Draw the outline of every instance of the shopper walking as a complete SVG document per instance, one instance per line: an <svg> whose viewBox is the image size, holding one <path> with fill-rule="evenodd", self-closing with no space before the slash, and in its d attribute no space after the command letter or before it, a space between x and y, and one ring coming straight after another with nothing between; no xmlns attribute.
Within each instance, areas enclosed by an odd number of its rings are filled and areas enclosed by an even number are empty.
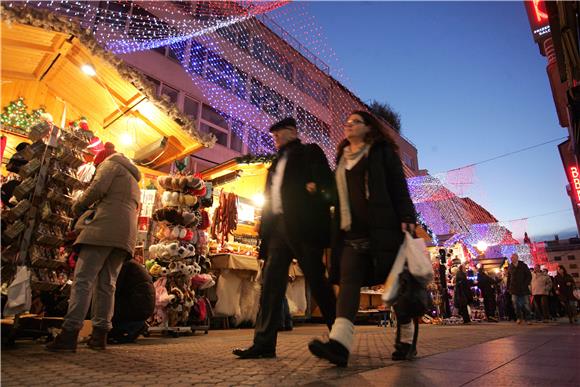
<svg viewBox="0 0 580 387"><path fill-rule="evenodd" d="M78 335L92 300L92 317L93 331L87 346L93 349L105 349L114 309L115 283L124 261L132 256L136 241L137 231L137 218L140 199L139 181L141 177L139 170L130 160L120 153L116 153L113 144L107 143L104 150L97 154L95 158L96 174L90 185L79 199L73 204L73 212L80 217L76 224L75 229L80 232L74 244L80 249L75 270L68 310L62 326L62 332L56 337L55 341L46 347L51 351L76 351Z"/></svg>
<svg viewBox="0 0 580 387"><path fill-rule="evenodd" d="M555 279L556 285L556 293L558 296L566 311L570 324L576 323L576 317L577 301L574 295L574 287L575 283L573 277L567 273L567 271L563 265L559 265Z"/></svg>
<svg viewBox="0 0 580 387"><path fill-rule="evenodd" d="M470 283L467 277L466 272L465 265L461 264L458 268L455 279L455 284L454 303L460 314L463 319L463 324L469 324L471 321L468 307L473 301L473 294L471 288Z"/></svg>
<svg viewBox="0 0 580 387"><path fill-rule="evenodd" d="M478 286L481 291L484 302L484 308L486 316L486 320L489 322L499 322L496 318L496 283L495 279L490 276L484 271L483 267L480 267L478 271L477 282L478 280Z"/></svg>
<svg viewBox="0 0 580 387"><path fill-rule="evenodd" d="M263 209L260 236L262 243L260 251L261 258L266 260L263 274L260 307L256 323L253 345L246 349L234 349L233 353L240 358L268 358L275 357L277 334L280 324L284 296L287 288L289 267L293 258L297 259L308 283L313 297L316 301L329 328L334 321L336 300L331 284L325 275L325 268L322 261L323 248L328 246L330 241L330 210L334 189L334 183L327 159L320 147L314 144L302 144L297 136L296 120L287 117L270 128L278 154L268 173L265 192L266 201Z"/></svg>
<svg viewBox="0 0 580 387"><path fill-rule="evenodd" d="M519 260L518 254L514 253L510 258L511 262L508 268L508 287L517 316L517 324L523 324L524 320L530 323L531 314L530 305L530 292L531 274L527 265Z"/></svg>
<svg viewBox="0 0 580 387"><path fill-rule="evenodd" d="M333 247L331 263L332 278L340 285L337 307L337 318L331 330L328 341L314 340L308 345L314 355L339 366L346 366L352 348L354 336L354 320L359 308L361 287L384 283L393 264L404 235L403 230L413 232L415 227L415 211L410 196L395 142L374 116L364 111L355 111L348 118L344 126L345 139L339 144L337 157L338 165L335 173L339 202L335 210ZM399 333L392 359L399 360L412 358L416 352L415 345L414 325L402 310L396 310Z"/></svg>
<svg viewBox="0 0 580 387"><path fill-rule="evenodd" d="M532 273L531 288L533 299L534 309L534 313L537 321L543 320L545 322L549 322L549 299L548 299L552 286L552 282L549 276L541 270L540 264L536 264Z"/></svg>

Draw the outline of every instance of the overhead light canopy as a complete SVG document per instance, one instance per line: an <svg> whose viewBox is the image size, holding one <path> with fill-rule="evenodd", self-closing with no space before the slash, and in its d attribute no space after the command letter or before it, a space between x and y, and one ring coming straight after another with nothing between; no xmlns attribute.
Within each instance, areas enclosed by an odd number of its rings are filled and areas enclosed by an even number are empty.
<svg viewBox="0 0 580 387"><path fill-rule="evenodd" d="M85 64L81 66L81 69L86 75L91 76L91 77L96 75L96 71L95 71L94 67L89 64Z"/></svg>

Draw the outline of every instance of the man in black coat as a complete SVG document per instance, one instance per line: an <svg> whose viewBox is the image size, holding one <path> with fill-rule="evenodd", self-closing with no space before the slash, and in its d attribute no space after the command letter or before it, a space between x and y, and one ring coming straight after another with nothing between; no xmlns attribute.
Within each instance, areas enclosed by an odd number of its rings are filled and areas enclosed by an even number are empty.
<svg viewBox="0 0 580 387"><path fill-rule="evenodd" d="M519 255L515 253L510 257L511 263L508 268L508 277L507 286L512 298L512 302L516 311L518 325L523 323L524 319L530 323L531 313L529 299L530 301L530 286L532 277L528 266L523 262L519 261Z"/></svg>
<svg viewBox="0 0 580 387"><path fill-rule="evenodd" d="M499 321L495 318L496 306L496 301L495 282L493 278L488 275L485 271L483 267L479 267L477 278L478 284L478 288L480 289L484 302L484 306L487 322L497 322Z"/></svg>
<svg viewBox="0 0 580 387"><path fill-rule="evenodd" d="M336 298L331 285L325 275L325 270L322 260L323 248L329 246L330 236L330 205L334 190L334 178L323 151L316 144L302 144L297 137L296 121L292 118L286 118L270 128L278 153L268 173L265 192L265 205L263 209L260 236L262 240L260 255L266 262L264 269L259 313L257 318L253 345L246 349L236 349L232 352L240 358L274 358L283 297L286 291L289 267L292 259L296 258L308 282L312 294L319 306L329 329L335 320Z"/></svg>

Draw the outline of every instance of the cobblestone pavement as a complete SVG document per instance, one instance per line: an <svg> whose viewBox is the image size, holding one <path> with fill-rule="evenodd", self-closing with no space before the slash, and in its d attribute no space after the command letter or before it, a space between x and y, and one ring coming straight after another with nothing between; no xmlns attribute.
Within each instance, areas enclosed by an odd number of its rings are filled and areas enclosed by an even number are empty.
<svg viewBox="0 0 580 387"><path fill-rule="evenodd" d="M1 362L1 386L127 386L132 385L171 386L207 385L218 386L251 385L269 386L314 385L326 384L369 371L394 365L390 358L395 335L393 328L370 326L357 326L355 345L348 368L337 368L312 356L307 349L307 344L311 338L322 335L326 330L323 325L299 325L291 332L280 332L276 359L241 360L232 355L232 348L250 346L253 333L252 329L213 330L207 335L200 334L175 338L154 337L143 338L134 344L111 346L104 352L97 352L81 347L76 354L57 354L46 352L41 344L28 341L19 341L14 349L3 348ZM476 345L507 336L529 334L559 327L556 323L519 326L513 323L482 323L463 326L440 326L420 325L419 356L423 358L427 356Z"/></svg>

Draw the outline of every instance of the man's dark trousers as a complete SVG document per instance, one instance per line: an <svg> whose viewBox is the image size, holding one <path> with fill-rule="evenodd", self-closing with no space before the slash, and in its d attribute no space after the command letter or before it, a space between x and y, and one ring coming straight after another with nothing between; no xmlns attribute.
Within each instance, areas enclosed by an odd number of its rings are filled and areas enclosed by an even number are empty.
<svg viewBox="0 0 580 387"><path fill-rule="evenodd" d="M272 233L269 241L268 254L262 279L262 287L260 301L260 310L257 318L254 339L254 345L260 349L276 351L277 334L280 322L282 303L287 288L289 267L293 258L297 259L314 298L319 306L327 324L330 329L334 321L336 312L336 298L331 285L325 275L325 268L322 262L323 248L310 246L291 236L286 231L283 215L277 215L274 221Z"/></svg>

